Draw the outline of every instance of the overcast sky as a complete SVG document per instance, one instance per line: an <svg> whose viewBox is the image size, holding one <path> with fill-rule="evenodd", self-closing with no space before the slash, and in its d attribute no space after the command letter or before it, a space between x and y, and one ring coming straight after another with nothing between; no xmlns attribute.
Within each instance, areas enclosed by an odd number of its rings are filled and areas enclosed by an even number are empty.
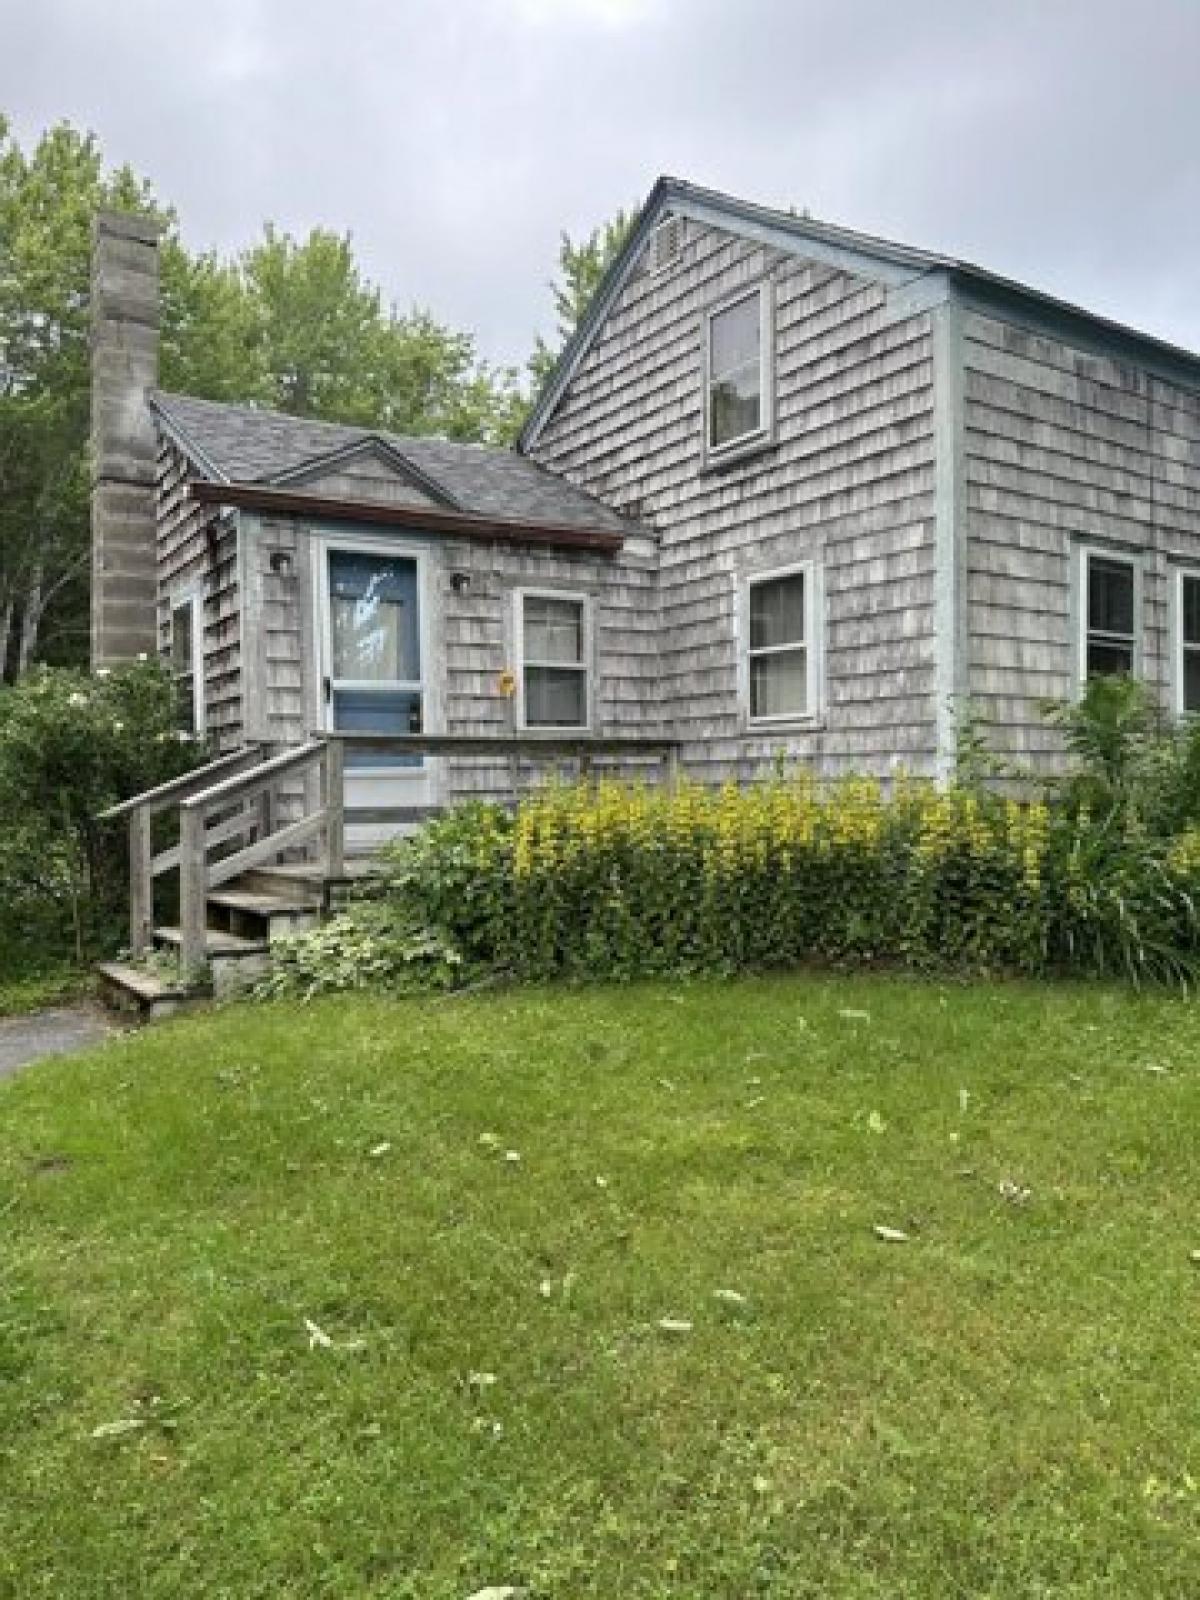
<svg viewBox="0 0 1200 1600"><path fill-rule="evenodd" d="M58 118L95 130L110 161L130 161L179 211L188 243L231 251L252 241L267 218L296 233L318 223L351 232L364 267L401 307L420 302L448 323L474 331L484 356L517 362L552 321L548 289L561 228L580 235L620 206L638 203L660 171L966 258L1200 350L1200 0L486 0L0 0L0 106L24 142Z"/></svg>

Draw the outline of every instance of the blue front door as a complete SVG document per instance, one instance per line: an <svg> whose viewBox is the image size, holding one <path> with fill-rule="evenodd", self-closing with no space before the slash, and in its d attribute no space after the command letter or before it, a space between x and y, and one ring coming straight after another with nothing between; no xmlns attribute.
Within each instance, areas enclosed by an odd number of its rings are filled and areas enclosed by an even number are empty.
<svg viewBox="0 0 1200 1600"><path fill-rule="evenodd" d="M335 730L401 734L421 732L426 726L421 569L416 555L397 554L350 543L324 545L325 681L326 725ZM347 806L351 841L366 845L397 832L400 818L389 825L386 813L430 804L429 764L420 758L351 749L347 754Z"/></svg>

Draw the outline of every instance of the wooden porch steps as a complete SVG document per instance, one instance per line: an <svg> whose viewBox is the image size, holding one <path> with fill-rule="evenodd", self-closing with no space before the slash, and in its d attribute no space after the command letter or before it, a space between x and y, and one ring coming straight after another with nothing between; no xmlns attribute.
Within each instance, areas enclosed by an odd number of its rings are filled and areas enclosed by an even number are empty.
<svg viewBox="0 0 1200 1600"><path fill-rule="evenodd" d="M249 939L210 927L205 934L205 957L210 962L217 959L236 959L260 956L269 949L269 941ZM167 925L156 927L154 931L155 942L160 946L176 949L182 945L183 937L181 928Z"/></svg>
<svg viewBox="0 0 1200 1600"><path fill-rule="evenodd" d="M238 881L244 884L262 884L269 892L306 894L318 887L324 888L356 884L379 872L379 864L373 856L346 856L338 873L330 873L327 862L321 859L277 862L253 868L244 873Z"/></svg>
<svg viewBox="0 0 1200 1600"><path fill-rule="evenodd" d="M182 983L168 960L182 948L183 932L177 925L157 925L153 931L154 948L162 953L162 964L102 963L96 970L105 1004L147 1020L170 1014L197 1000L228 997L249 987L269 966L271 946L277 939L299 933L317 924L328 911L330 881L317 863L297 863L279 871L279 885L263 886L251 871L207 894L204 958L208 974L202 982ZM360 874L352 874L344 881L351 882ZM262 876L273 878L273 869Z"/></svg>
<svg viewBox="0 0 1200 1600"><path fill-rule="evenodd" d="M208 997L212 991L209 985L183 985L175 980L127 963L113 961L100 963L95 968L101 1000L111 1009L146 1020L167 1016Z"/></svg>
<svg viewBox="0 0 1200 1600"><path fill-rule="evenodd" d="M677 780L679 748L673 740L615 736L387 734L324 732L273 754L269 746L253 742L100 813L97 822L126 824L129 832L131 961L105 963L99 970L102 991L113 1003L147 1016L164 1013L200 995L232 993L268 967L273 942L317 924L379 867L370 858L346 858L344 751L406 756L477 756L557 762L563 758L578 759L581 772L590 772L593 758L658 759L668 782ZM179 926L152 926L158 878L178 874ZM178 843L168 843L156 821L172 813L178 820Z"/></svg>
<svg viewBox="0 0 1200 1600"><path fill-rule="evenodd" d="M208 905L246 916L268 917L286 915L290 916L307 913L317 914L321 909L320 897L294 898L246 888L222 888L209 893L207 900Z"/></svg>

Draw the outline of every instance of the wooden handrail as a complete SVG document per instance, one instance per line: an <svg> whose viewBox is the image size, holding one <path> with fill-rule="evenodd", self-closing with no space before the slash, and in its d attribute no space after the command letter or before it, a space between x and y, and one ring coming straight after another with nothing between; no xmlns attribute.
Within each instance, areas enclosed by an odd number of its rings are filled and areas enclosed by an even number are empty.
<svg viewBox="0 0 1200 1600"><path fill-rule="evenodd" d="M209 786L215 774L231 771L235 767L253 759L256 763L261 757L262 745L248 744L212 761L107 809L97 815L95 820L105 822L118 820L144 808L152 814L167 808L180 800Z"/></svg>
<svg viewBox="0 0 1200 1600"><path fill-rule="evenodd" d="M372 751L394 755L475 755L507 758L512 802L516 804L519 797L519 764L522 756L535 760L559 757L574 758L579 762L581 776L589 775L594 757L657 757L665 768L664 779L672 790L679 784L681 747L678 739L627 735L570 734L554 731L473 735L436 733L390 734L328 730L320 735L328 743L330 771L334 760L344 765L344 750ZM340 829L340 807L328 806L335 828Z"/></svg>
<svg viewBox="0 0 1200 1600"><path fill-rule="evenodd" d="M679 749L679 742L675 739L638 736L602 736L528 732L521 734L470 735L454 734L394 734L330 731L319 735L329 742L364 750L401 754L455 755L465 754L593 756L606 755L666 755Z"/></svg>
<svg viewBox="0 0 1200 1600"><path fill-rule="evenodd" d="M323 741L314 741L296 749L284 752L259 764L247 772L230 778L181 801L180 808L182 813L198 811L204 813L237 800L251 797L262 788L271 784L284 774L318 760L324 755L325 747Z"/></svg>
<svg viewBox="0 0 1200 1600"><path fill-rule="evenodd" d="M205 960L207 899L210 889L250 868L267 862L284 850L303 844L324 832L332 869L340 870L340 828L341 790L339 782L336 803L339 815L337 825L331 823L327 802L298 820L275 827L273 795L281 778L316 765L322 769L323 802L330 793L329 772L333 753L322 738L264 761L248 772L236 775L180 802L179 870L180 874L180 962L185 978L199 970ZM210 863L207 853L221 829L207 830L206 823L211 815L264 796L263 826L259 838L222 859Z"/></svg>

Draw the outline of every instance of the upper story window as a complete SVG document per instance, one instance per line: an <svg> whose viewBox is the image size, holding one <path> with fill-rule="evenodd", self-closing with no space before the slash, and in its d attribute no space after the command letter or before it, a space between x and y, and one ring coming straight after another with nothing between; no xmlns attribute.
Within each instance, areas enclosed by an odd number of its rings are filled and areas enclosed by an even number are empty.
<svg viewBox="0 0 1200 1600"><path fill-rule="evenodd" d="M202 596L196 593L174 603L171 610L170 661L171 676L174 688L177 724L182 731L195 734L204 731L204 719L202 633Z"/></svg>
<svg viewBox="0 0 1200 1600"><path fill-rule="evenodd" d="M581 729L590 725L589 625L588 604L585 596L523 591L517 597L522 725L530 729Z"/></svg>
<svg viewBox="0 0 1200 1600"><path fill-rule="evenodd" d="M1176 631L1177 647L1176 672L1176 710L1188 714L1200 713L1200 572L1184 571L1177 575L1176 605L1177 609Z"/></svg>
<svg viewBox="0 0 1200 1600"><path fill-rule="evenodd" d="M753 723L812 716L816 709L815 573L811 565L749 579L747 583L748 636L747 651L749 720Z"/></svg>
<svg viewBox="0 0 1200 1600"><path fill-rule="evenodd" d="M709 454L714 456L765 437L771 426L769 301L766 285L761 284L752 291L708 313L706 321L706 443Z"/></svg>
<svg viewBox="0 0 1200 1600"><path fill-rule="evenodd" d="M1082 676L1084 680L1103 675L1135 675L1139 660L1139 641L1137 624L1139 583L1136 564L1133 560L1085 549L1082 553Z"/></svg>

